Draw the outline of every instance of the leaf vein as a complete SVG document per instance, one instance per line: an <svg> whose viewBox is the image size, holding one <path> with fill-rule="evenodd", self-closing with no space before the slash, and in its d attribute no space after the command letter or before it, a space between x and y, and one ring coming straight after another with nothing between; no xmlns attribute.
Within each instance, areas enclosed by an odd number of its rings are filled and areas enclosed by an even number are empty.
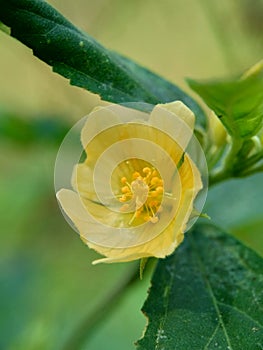
<svg viewBox="0 0 263 350"><path fill-rule="evenodd" d="M216 326L214 331L213 332L211 336L208 340L207 344L205 345L204 350L207 350L209 345L210 345L216 334L220 326L220 322L218 322L218 324Z"/></svg>
<svg viewBox="0 0 263 350"><path fill-rule="evenodd" d="M213 304L219 320L220 325L221 324L223 331L225 335L226 340L228 344L229 350L233 350L227 331L224 324L223 319L218 306L218 303L212 289L212 287L205 271L205 267L201 258L199 254L198 255L199 252L196 246L195 245L194 240L195 239L191 238L192 247L194 248L195 254L200 267L200 271L205 282Z"/></svg>
<svg viewBox="0 0 263 350"><path fill-rule="evenodd" d="M173 268L169 269L169 271L170 277L169 282L164 290L164 313L160 320L155 339L155 350L162 350L162 348L160 348L161 343L160 342L161 339L166 339L166 336L163 334L164 330L165 323L168 315L169 305L170 296L171 292L171 288L173 283L174 275L174 266L173 264Z"/></svg>
<svg viewBox="0 0 263 350"><path fill-rule="evenodd" d="M227 304L223 302L217 301L217 304L225 307L235 311L236 312L247 318L256 324L257 324L258 327L263 330L263 325L258 321L254 319L243 311L244 310L241 310L234 306Z"/></svg>

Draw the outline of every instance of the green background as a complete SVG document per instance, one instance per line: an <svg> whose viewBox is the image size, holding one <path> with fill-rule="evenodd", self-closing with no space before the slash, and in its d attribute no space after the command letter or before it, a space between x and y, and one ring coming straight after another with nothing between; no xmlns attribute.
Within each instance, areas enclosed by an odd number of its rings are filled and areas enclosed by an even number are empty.
<svg viewBox="0 0 263 350"><path fill-rule="evenodd" d="M126 273L131 264L90 266L97 255L86 247L63 219L56 202L53 186L53 171L56 154L63 135L76 121L88 113L95 105L104 104L98 97L83 90L69 85L67 80L53 73L49 67L34 57L29 49L0 31L0 167L0 212L1 226L0 259L0 349L58 349L62 343L81 319L91 312ZM73 22L107 47L126 55L172 81L189 92L183 77L202 78L223 77L240 73L262 58L263 1L259 0L224 0L219 2L207 0L190 0L183 2L178 0L112 1L60 1L48 1ZM262 227L263 223L262 174L245 179L231 180L210 190L206 205L206 211L214 222L235 235L262 254L263 248ZM139 310L146 297L150 279L147 275L144 280L136 284L120 301L114 311L91 336L85 348L91 350L134 349L133 342L141 336L146 320Z"/></svg>

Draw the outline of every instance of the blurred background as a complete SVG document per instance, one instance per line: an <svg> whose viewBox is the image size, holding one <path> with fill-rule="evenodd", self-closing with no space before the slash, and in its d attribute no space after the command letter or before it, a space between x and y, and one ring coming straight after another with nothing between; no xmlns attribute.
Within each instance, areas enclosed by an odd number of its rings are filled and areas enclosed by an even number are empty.
<svg viewBox="0 0 263 350"><path fill-rule="evenodd" d="M75 122L90 112L93 107L103 103L99 97L81 89L69 85L67 80L52 72L51 68L33 56L30 50L0 31L0 167L0 215L1 221L0 254L0 348L9 350L58 349L79 322L91 312L126 275L133 264L123 264L91 266L96 254L88 249L68 225L59 211L53 188L53 172L56 155L62 138ZM86 31L107 47L124 54L172 81L192 94L184 82L184 77L205 78L232 76L240 73L261 59L263 55L262 37L263 33L263 0L189 0L185 1L173 0L125 0L79 0L73 1L49 0L49 2L80 28ZM263 254L263 202L262 173L249 178L227 182L212 189L209 193L205 210L215 223L232 233L259 253ZM96 350L134 350L133 342L141 336L146 320L140 309L146 297L150 279L146 276L144 280L131 287L112 312L91 335L83 349Z"/></svg>

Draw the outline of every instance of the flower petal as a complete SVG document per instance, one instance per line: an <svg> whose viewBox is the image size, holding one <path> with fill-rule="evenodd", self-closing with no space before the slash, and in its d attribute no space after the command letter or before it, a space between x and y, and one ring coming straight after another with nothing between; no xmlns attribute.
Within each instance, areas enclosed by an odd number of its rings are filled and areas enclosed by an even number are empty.
<svg viewBox="0 0 263 350"><path fill-rule="evenodd" d="M149 121L149 124L163 131L179 144L179 145L184 151L193 135L193 131L194 127L195 117L192 111L180 101L170 103L161 105L160 104L156 106L151 113Z"/></svg>
<svg viewBox="0 0 263 350"><path fill-rule="evenodd" d="M86 147L94 137L94 135L98 135L105 130L118 125L122 125L126 124L130 122L146 122L149 117L147 113L141 112L133 109L127 108L123 106L113 104L105 107L97 107L90 113L84 126L81 133L81 142L85 150Z"/></svg>

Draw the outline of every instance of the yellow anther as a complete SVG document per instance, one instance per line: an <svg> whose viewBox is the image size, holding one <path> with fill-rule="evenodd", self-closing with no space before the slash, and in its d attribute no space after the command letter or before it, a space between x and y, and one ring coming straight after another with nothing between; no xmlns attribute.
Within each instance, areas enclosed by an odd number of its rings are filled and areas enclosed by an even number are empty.
<svg viewBox="0 0 263 350"><path fill-rule="evenodd" d="M126 193L130 191L129 187L128 186L124 186L125 187L122 187L121 191L123 192L121 193Z"/></svg>
<svg viewBox="0 0 263 350"><path fill-rule="evenodd" d="M151 201L150 201L149 205L152 207L157 207L159 203L157 200L153 200Z"/></svg>
<svg viewBox="0 0 263 350"><path fill-rule="evenodd" d="M144 167L146 168L143 168L142 172L143 170L143 173L147 174L151 173L151 169L148 167Z"/></svg>
<svg viewBox="0 0 263 350"><path fill-rule="evenodd" d="M152 175L153 177L154 175L154 177L158 175L157 171L155 170L153 170Z"/></svg>
<svg viewBox="0 0 263 350"><path fill-rule="evenodd" d="M156 192L159 194L163 193L163 187L162 186L159 186L156 188Z"/></svg>
<svg viewBox="0 0 263 350"><path fill-rule="evenodd" d="M119 201L121 202L125 202L127 199L128 198L124 195L122 195L120 199L119 197Z"/></svg>
<svg viewBox="0 0 263 350"><path fill-rule="evenodd" d="M159 177L153 177L151 180L151 185L155 185L155 184L159 183L160 180Z"/></svg>
<svg viewBox="0 0 263 350"><path fill-rule="evenodd" d="M151 197L157 197L158 196L158 192L156 191L151 191L150 193Z"/></svg>
<svg viewBox="0 0 263 350"><path fill-rule="evenodd" d="M141 174L139 172L135 171L132 175L133 180L134 179L138 179L136 178L141 177Z"/></svg>
<svg viewBox="0 0 263 350"><path fill-rule="evenodd" d="M127 182L127 178L126 177L122 177L121 179L121 183L125 184Z"/></svg>

